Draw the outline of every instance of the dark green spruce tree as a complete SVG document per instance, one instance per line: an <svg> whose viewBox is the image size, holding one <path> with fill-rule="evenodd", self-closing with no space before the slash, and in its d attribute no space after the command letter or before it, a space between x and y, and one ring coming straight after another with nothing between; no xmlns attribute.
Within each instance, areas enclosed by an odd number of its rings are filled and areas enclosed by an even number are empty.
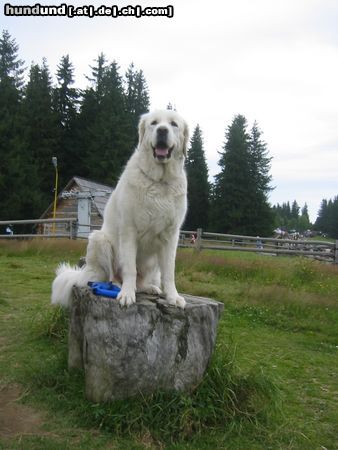
<svg viewBox="0 0 338 450"><path fill-rule="evenodd" d="M327 230L328 225L328 221L327 220L329 216L329 207L327 199L323 199L321 203L320 208L318 212L317 218L314 226L315 230L320 231Z"/></svg>
<svg viewBox="0 0 338 450"><path fill-rule="evenodd" d="M298 231L303 232L312 228L312 224L311 226L308 210L308 207L306 202L301 210L301 214L298 221Z"/></svg>
<svg viewBox="0 0 338 450"><path fill-rule="evenodd" d="M108 64L102 53L96 61L97 65L92 68L91 80L92 86L86 89L83 96L79 121L81 132L80 139L83 152L83 159L82 163L86 170L85 175L99 182L111 185L117 182L123 167L133 151L134 138L131 134L129 117L126 111L125 98L123 87L123 80L120 74L117 62Z"/></svg>
<svg viewBox="0 0 338 450"><path fill-rule="evenodd" d="M210 230L222 233L239 234L248 234L248 220L250 215L251 205L251 195L252 187L250 183L249 142L249 136L246 130L247 124L245 117L241 115L237 115L227 130L225 136L226 140L223 149L220 153L219 165L221 170L215 177L212 196L212 213L210 226Z"/></svg>
<svg viewBox="0 0 338 450"><path fill-rule="evenodd" d="M294 200L291 207L291 217L294 221L296 226L297 221L299 217L300 207L297 202L298 201Z"/></svg>
<svg viewBox="0 0 338 450"><path fill-rule="evenodd" d="M89 178L98 177L96 181L100 181L101 174L97 175L96 171L92 167L93 162L90 153L95 147L95 141L97 138L100 146L101 138L99 128L98 119L101 114L101 106L104 95L104 90L103 81L108 68L108 61L102 52L95 61L97 65L90 66L91 72L91 76L86 77L90 84L81 94L79 118L77 132L77 140L79 148L78 159L77 175Z"/></svg>
<svg viewBox="0 0 338 450"><path fill-rule="evenodd" d="M78 90L73 87L74 81L74 68L68 55L62 57L58 66L56 75L57 81L57 85L53 91L53 105L57 118L58 143L58 147L56 155L58 159L60 186L64 186L75 174L74 169L77 165L79 152L81 152L77 144L77 132L78 120L77 108L79 95Z"/></svg>
<svg viewBox="0 0 338 450"><path fill-rule="evenodd" d="M93 61L97 63L96 66L89 66L91 70L91 76L86 76L87 79L91 84L96 94L97 100L99 101L103 98L104 92L103 83L105 75L108 69L108 61L105 55L101 52L96 60Z"/></svg>
<svg viewBox="0 0 338 450"><path fill-rule="evenodd" d="M270 234L273 227L272 215L267 200L270 179L268 174L269 164L265 145L261 141L257 126L253 127L256 134L250 135L247 131L247 122L244 116L238 114L226 131L226 140L219 159L220 172L216 175L212 193L212 210L210 228L217 232L234 234L257 235L263 236Z"/></svg>
<svg viewBox="0 0 338 450"><path fill-rule="evenodd" d="M0 156L0 196L1 200L0 205L0 219L5 220L24 219L25 211L21 204L22 185L24 185L26 175L29 170L26 157L22 133L22 111L21 111L23 91L23 61L18 58L18 46L7 30L2 32L0 40Z"/></svg>
<svg viewBox="0 0 338 450"><path fill-rule="evenodd" d="M252 213L251 218L251 234L262 235L266 236L271 234L274 226L274 215L268 201L268 194L272 189L271 184L272 176L270 175L271 163L272 158L268 154L267 144L262 139L262 133L258 126L257 122L255 122L251 130L249 140L250 183L253 187L252 198L254 203L252 204L253 208L251 208Z"/></svg>
<svg viewBox="0 0 338 450"><path fill-rule="evenodd" d="M184 229L189 230L197 230L197 228L207 229L209 218L209 206L210 186L208 180L208 170L203 145L202 133L198 124L193 133L188 151L186 162L186 168L188 183L188 211L184 226Z"/></svg>
<svg viewBox="0 0 338 450"><path fill-rule="evenodd" d="M125 75L125 84L126 110L129 118L131 130L130 131L133 136L133 142L132 146L136 147L138 140L138 136L137 129L140 116L149 111L150 104L148 87L142 70L137 71L135 68L133 63L131 63Z"/></svg>
<svg viewBox="0 0 338 450"><path fill-rule="evenodd" d="M327 234L330 238L338 239L338 195L332 199L328 200L324 198L321 203L320 209L314 227L317 230Z"/></svg>
<svg viewBox="0 0 338 450"><path fill-rule="evenodd" d="M273 177L270 175L271 163L272 158L268 154L267 144L261 139L262 133L258 126L257 122L255 121L250 133L249 142L249 150L250 156L251 174L252 178L257 190L262 192L266 194L273 189L270 184Z"/></svg>
<svg viewBox="0 0 338 450"><path fill-rule="evenodd" d="M52 164L52 157L56 154L57 130L57 125L56 116L52 108L52 92L51 79L46 60L43 60L42 65L32 64L30 71L29 80L25 89L25 94L22 105L23 115L22 121L24 141L27 163L30 167L29 173L27 173L26 190L30 185L32 193L31 195L26 195L23 201L29 213L26 214L26 218L33 217L39 217L53 199L54 179L54 168Z"/></svg>

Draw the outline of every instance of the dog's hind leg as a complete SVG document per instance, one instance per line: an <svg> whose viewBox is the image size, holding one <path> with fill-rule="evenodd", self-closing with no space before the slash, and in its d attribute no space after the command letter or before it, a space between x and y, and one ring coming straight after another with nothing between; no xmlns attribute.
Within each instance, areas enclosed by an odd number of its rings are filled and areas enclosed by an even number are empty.
<svg viewBox="0 0 338 450"><path fill-rule="evenodd" d="M87 267L98 271L99 277L109 281L114 281L114 262L112 245L110 240L108 236L102 230L98 230L91 233L89 237L88 242L86 258L86 263Z"/></svg>

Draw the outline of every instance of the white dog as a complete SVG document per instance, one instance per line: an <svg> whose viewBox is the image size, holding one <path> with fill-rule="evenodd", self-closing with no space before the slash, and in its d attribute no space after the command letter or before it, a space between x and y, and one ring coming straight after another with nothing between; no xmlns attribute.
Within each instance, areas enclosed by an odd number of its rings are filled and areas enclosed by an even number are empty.
<svg viewBox="0 0 338 450"><path fill-rule="evenodd" d="M136 291L160 294L162 289L168 303L184 308L185 304L184 298L178 294L175 284L175 259L180 227L184 219L187 206L187 184L184 165L188 141L188 127L184 120L174 111L164 110L142 115L139 125L139 142L105 208L103 225L101 231L94 231L89 238L85 266L81 268L73 268L64 263L58 267L52 289L52 303L59 303L65 306L70 304L73 285L84 286L90 281L107 281L108 279L121 286L118 300L123 307L135 303Z"/></svg>

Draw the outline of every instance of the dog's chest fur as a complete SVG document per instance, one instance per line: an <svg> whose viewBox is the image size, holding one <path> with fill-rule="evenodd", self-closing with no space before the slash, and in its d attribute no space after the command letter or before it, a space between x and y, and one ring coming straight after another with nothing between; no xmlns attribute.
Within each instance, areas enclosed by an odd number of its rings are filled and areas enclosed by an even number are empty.
<svg viewBox="0 0 338 450"><path fill-rule="evenodd" d="M176 179L170 182L164 181L159 181L143 180L144 182L140 184L136 190L134 186L135 199L139 207L135 208L135 223L140 235L146 236L147 234L157 236L165 232L172 227L176 228L179 227L184 217L186 208L186 184L185 175L183 174L182 179Z"/></svg>

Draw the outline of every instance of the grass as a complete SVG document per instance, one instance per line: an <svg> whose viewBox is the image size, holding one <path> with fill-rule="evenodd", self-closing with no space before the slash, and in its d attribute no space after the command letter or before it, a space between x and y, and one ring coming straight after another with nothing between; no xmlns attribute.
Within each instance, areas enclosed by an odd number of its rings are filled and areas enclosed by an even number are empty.
<svg viewBox="0 0 338 450"><path fill-rule="evenodd" d="M64 259L76 262L84 252L84 243L67 241L34 242L0 242L0 387L16 383L23 387L21 401L43 414L41 429L31 435L18 435L0 439L0 449L146 449L314 449L338 447L337 353L338 349L338 267L299 258L275 257L254 254L208 251L197 254L190 250L180 250L177 259L177 283L180 291L214 298L225 303L225 310L219 325L217 343L213 360L202 383L192 395L159 392L149 397L140 396L129 400L104 404L92 404L85 399L82 373L67 371L67 316L62 310L49 305L50 287L55 266Z"/></svg>

